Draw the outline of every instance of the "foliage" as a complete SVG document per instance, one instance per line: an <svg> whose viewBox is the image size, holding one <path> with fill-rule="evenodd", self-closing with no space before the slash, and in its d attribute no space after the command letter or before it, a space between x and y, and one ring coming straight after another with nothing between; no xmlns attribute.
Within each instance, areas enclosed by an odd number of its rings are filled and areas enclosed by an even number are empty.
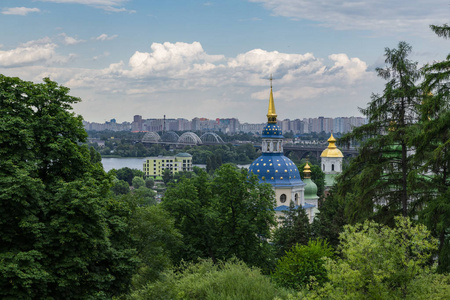
<svg viewBox="0 0 450 300"><path fill-rule="evenodd" d="M126 181L130 186L132 185L132 181L134 177L142 177L144 176L144 172L140 170L136 169L133 169L126 167L117 170L113 169L109 172L112 174L117 177L117 179Z"/></svg>
<svg viewBox="0 0 450 300"><path fill-rule="evenodd" d="M320 285L327 281L327 272L324 266L325 262L324 258L329 258L333 257L333 251L326 241L318 240L314 241L310 240L307 245L296 244L282 257L278 261L274 272L272 276L278 284L287 288L299 290L305 288L312 282L318 283Z"/></svg>
<svg viewBox="0 0 450 300"><path fill-rule="evenodd" d="M139 189L141 187L145 187L146 183L144 179L142 177L136 176L134 177L133 177L132 181L132 185L135 189Z"/></svg>
<svg viewBox="0 0 450 300"><path fill-rule="evenodd" d="M236 259L232 259L224 262L219 262L215 264L210 260L202 260L197 263L190 263L184 264L182 270L177 272L167 272L165 278L154 283L150 283L141 290L136 292L132 295L131 299L189 299L222 300L229 299L242 300L252 299L256 300L261 299L287 299L287 291L274 285L269 278L261 274L258 269L249 267L244 263Z"/></svg>
<svg viewBox="0 0 450 300"><path fill-rule="evenodd" d="M361 143L358 155L344 171L337 183L338 188L336 192L341 199L346 199L346 214L353 223L369 218L373 218L383 223L392 225L394 216L400 213L404 216L415 215L415 194L408 189L409 182L407 177L413 174L414 166L411 162L412 158L408 154L412 149L408 145L410 137L409 129L415 126L417 119L417 108L421 101L421 91L414 83L420 78L420 73L417 68L417 64L407 58L413 48L405 42L400 42L397 49L386 48L385 53L387 67L383 69L377 68L378 76L386 80L385 88L382 95L374 94L366 109L359 109L368 119L369 123L354 129L352 133L345 135L339 142L348 143L353 140Z"/></svg>
<svg viewBox="0 0 450 300"><path fill-rule="evenodd" d="M247 171L239 170L231 165L225 164L215 172L214 178L209 177L206 172L200 171L197 176L189 179L184 177L175 185L169 186L162 201L162 206L176 219L175 224L183 236L184 244L178 254L178 262L182 259L189 261L199 258L211 258L215 262L219 259L227 259L234 256L253 266L267 267L271 260L269 246L266 239L270 237L270 227L275 224L273 191L269 185L259 183L256 177L247 178Z"/></svg>
<svg viewBox="0 0 450 300"><path fill-rule="evenodd" d="M369 221L353 226L348 225L340 236L341 242L339 249L342 257L334 261L329 259L326 265L329 281L325 285L312 293L309 298L313 298L314 293L318 298L337 299L425 299L443 299L444 291L450 291L448 284L449 280L448 276L441 276L432 274L433 270L428 267L437 247L437 242L423 224L414 226L409 219L401 217L395 217L396 227L392 228ZM423 287L430 281L441 285L434 287L428 287L418 290L417 286ZM431 297L427 294L431 290L442 297Z"/></svg>
<svg viewBox="0 0 450 300"><path fill-rule="evenodd" d="M162 272L171 267L172 263L171 257L172 249L178 248L181 243L181 234L175 229L174 220L161 206L157 205L150 206L146 205L139 205L132 199L127 200L132 203L133 212L130 221L130 233L136 247L137 255L139 259L139 264L138 271L134 274L133 281L133 285L134 289L138 289L148 283L159 279Z"/></svg>
<svg viewBox="0 0 450 300"><path fill-rule="evenodd" d="M419 215L421 220L429 227L433 235L439 239L439 264L438 271L450 273L450 204L448 200L450 196L450 136L449 132L450 122L450 54L445 60L426 65L423 69L425 79L422 85L425 94L420 111L420 122L415 133L415 137L410 143L417 148L413 157L415 163L419 166L416 170L417 174L427 174L420 176L425 180L412 182L413 189L423 191L419 196L419 202L423 208ZM450 32L448 24L441 26L432 26L433 30L440 36L448 38Z"/></svg>
<svg viewBox="0 0 450 300"><path fill-rule="evenodd" d="M277 252L278 257L282 256L296 244L306 245L311 237L311 230L309 222L307 215L305 211L301 206L295 207L293 201L291 201L289 209L282 218L281 225L274 230L273 237L273 244Z"/></svg>
<svg viewBox="0 0 450 300"><path fill-rule="evenodd" d="M164 184L166 185L173 179L173 175L171 171L170 170L166 168L167 169L164 169L162 176Z"/></svg>
<svg viewBox="0 0 450 300"><path fill-rule="evenodd" d="M111 191L116 195L124 195L129 193L130 191L130 187L128 183L126 181L122 180L115 180L112 185L111 187Z"/></svg>
<svg viewBox="0 0 450 300"><path fill-rule="evenodd" d="M149 177L145 179L145 187L150 188L150 189L154 187L154 179L150 177Z"/></svg>
<svg viewBox="0 0 450 300"><path fill-rule="evenodd" d="M314 237L326 240L329 244L335 248L339 245L339 235L343 231L343 227L347 224L347 220L344 213L345 205L343 201L338 197L335 196L335 188L331 188L330 192L320 207L320 211L316 215L311 227L312 227L312 234Z"/></svg>
<svg viewBox="0 0 450 300"><path fill-rule="evenodd" d="M113 214L127 214L117 202L110 202L107 197L110 185L108 177L95 157L86 145L81 145L87 140L81 118L70 112L72 104L80 100L67 94L70 90L46 79L40 85L0 75L0 212L2 216L0 222L0 297L14 299L37 299L60 298L85 299L90 298L108 298L127 291L135 264L133 260L134 250L128 247L128 242L119 243L115 236L127 230L124 217L117 217L115 225L110 221Z"/></svg>

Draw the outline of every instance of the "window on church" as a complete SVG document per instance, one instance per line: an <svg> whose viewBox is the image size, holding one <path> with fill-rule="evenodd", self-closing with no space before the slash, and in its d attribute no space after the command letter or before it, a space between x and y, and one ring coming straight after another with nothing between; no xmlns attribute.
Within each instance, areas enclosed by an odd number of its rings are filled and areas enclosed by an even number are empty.
<svg viewBox="0 0 450 300"><path fill-rule="evenodd" d="M334 171L334 164L331 165L331 170Z"/></svg>
<svg viewBox="0 0 450 300"><path fill-rule="evenodd" d="M298 204L298 193L296 193L295 196L295 203Z"/></svg>
<svg viewBox="0 0 450 300"><path fill-rule="evenodd" d="M321 171L325 171L325 165L323 163L323 170Z"/></svg>
<svg viewBox="0 0 450 300"><path fill-rule="evenodd" d="M280 201L281 203L285 203L286 201L286 195L284 194L283 193L280 197Z"/></svg>

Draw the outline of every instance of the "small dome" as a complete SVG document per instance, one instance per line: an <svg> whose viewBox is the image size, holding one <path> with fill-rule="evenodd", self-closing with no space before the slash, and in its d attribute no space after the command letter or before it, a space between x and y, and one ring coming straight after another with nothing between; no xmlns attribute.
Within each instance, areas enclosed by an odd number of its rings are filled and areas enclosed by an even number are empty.
<svg viewBox="0 0 450 300"><path fill-rule="evenodd" d="M305 178L303 181L306 185L304 188L304 196L305 200L313 199L317 199L319 198L317 195L318 189L316 184L309 178Z"/></svg>
<svg viewBox="0 0 450 300"><path fill-rule="evenodd" d="M178 157L192 157L192 155L188 153L179 153L174 156Z"/></svg>
<svg viewBox="0 0 450 300"><path fill-rule="evenodd" d="M262 137L265 138L283 138L281 128L275 123L268 123L263 129L262 133Z"/></svg>
<svg viewBox="0 0 450 300"><path fill-rule="evenodd" d="M259 157L250 165L249 170L249 174L253 173L258 176L260 182L265 182L270 184L275 187L279 187L283 186L287 187L292 186L304 185L303 181L301 180L299 172L296 166L290 159L285 156L278 153L268 154L270 153L266 153Z"/></svg>
<svg viewBox="0 0 450 300"><path fill-rule="evenodd" d="M328 140L329 144L327 148L321 153L321 157L344 157L341 151L337 148L335 144L336 140L332 134Z"/></svg>

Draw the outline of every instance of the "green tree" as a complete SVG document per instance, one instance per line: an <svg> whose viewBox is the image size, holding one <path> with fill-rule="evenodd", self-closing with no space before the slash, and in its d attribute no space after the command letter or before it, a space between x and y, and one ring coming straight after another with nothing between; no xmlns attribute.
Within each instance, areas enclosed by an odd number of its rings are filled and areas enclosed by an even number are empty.
<svg viewBox="0 0 450 300"><path fill-rule="evenodd" d="M81 117L70 112L72 104L80 100L67 94L70 90L46 79L40 85L0 75L0 211L2 215L0 223L0 297L12 299L38 299L61 298L83 299L92 298L109 298L127 291L135 264L132 259L134 252L126 242L119 244L114 236L127 226L120 217L115 226L108 221L113 210L121 211L118 205L109 203L107 196L109 192L109 178L98 163L92 163L90 151L86 144L86 133L83 128Z"/></svg>
<svg viewBox="0 0 450 300"><path fill-rule="evenodd" d="M164 184L166 184L166 185L173 179L173 175L171 171L168 169L164 169L162 176Z"/></svg>
<svg viewBox="0 0 450 300"><path fill-rule="evenodd" d="M296 244L306 245L311 237L311 230L309 222L307 215L305 211L301 206L295 207L293 201L291 201L289 209L282 218L281 226L276 228L273 234L273 245L275 246L278 256L281 257Z"/></svg>
<svg viewBox="0 0 450 300"><path fill-rule="evenodd" d="M154 187L154 179L150 177L149 177L145 179L145 185L146 187L151 189L152 188Z"/></svg>
<svg viewBox="0 0 450 300"><path fill-rule="evenodd" d="M437 248L437 241L423 225L414 226L409 219L401 217L395 217L396 227L392 228L372 222L367 221L363 224L358 224L354 226L346 226L345 231L340 235L341 242L340 247L341 257L335 261L329 259L325 266L328 272L329 281L322 288L317 289L306 299L443 299L448 298L450 287L450 279L448 275L444 276L436 274L428 267L429 262ZM434 281L435 286L431 287L426 284Z"/></svg>
<svg viewBox="0 0 450 300"><path fill-rule="evenodd" d="M416 170L417 178L422 179L413 181L414 189L422 191L419 201L423 209L420 215L420 220L426 224L434 236L439 239L439 264L438 271L450 273L450 207L448 203L450 196L450 136L449 132L450 124L450 54L445 60L426 65L423 69L425 79L423 83L424 97L420 112L420 121L417 126L416 138L410 142L417 148L413 157L418 166ZM440 36L448 38L450 30L448 24L441 26L431 26L434 32Z"/></svg>
<svg viewBox="0 0 450 300"><path fill-rule="evenodd" d="M412 158L407 153L412 150L408 145L409 139L409 130L417 121L417 108L421 101L421 91L414 83L420 78L420 73L417 67L417 63L407 59L411 51L411 46L404 42L400 42L397 49L386 48L385 53L387 68L377 68L378 75L387 81L382 95L374 94L366 109L359 109L368 119L368 124L355 128L353 132L343 137L340 142L348 143L353 140L361 143L358 156L353 159L349 167L344 170L344 174L337 183L338 188L337 193L341 198L348 198L347 214L352 222L363 220L368 217L372 217L384 223L393 224L393 217L400 213L404 216L416 214L415 199L415 194L408 189L408 176L411 176L414 166L411 162Z"/></svg>
<svg viewBox="0 0 450 300"><path fill-rule="evenodd" d="M239 170L231 165L225 164L215 172L213 179L209 177L206 172L202 171L194 178L183 178L175 185L169 186L162 201L162 205L176 220L175 224L183 236L184 247L179 251L179 259L192 260L209 257L215 261L235 256L251 265L267 268L271 261L269 244L267 240L270 236L270 227L275 225L274 212L274 200L273 191L269 184L259 184L256 177L247 178L247 171Z"/></svg>
<svg viewBox="0 0 450 300"><path fill-rule="evenodd" d="M122 180L115 180L112 185L111 187L111 191L116 195L121 195L128 194L130 191L130 187L129 185L126 181Z"/></svg>
<svg viewBox="0 0 450 300"><path fill-rule="evenodd" d="M131 187L133 178L137 176L139 177L143 177L144 176L144 172L136 169L132 169L127 167L125 167L118 170L115 170L116 177L120 180L125 180Z"/></svg>
<svg viewBox="0 0 450 300"><path fill-rule="evenodd" d="M325 267L325 258L329 258L333 257L333 251L326 241L318 240L314 241L310 240L307 245L302 245L296 244L282 257L278 261L274 272L272 276L277 283L284 287L299 290L303 289L313 282L321 285L327 281L327 271Z"/></svg>
<svg viewBox="0 0 450 300"><path fill-rule="evenodd" d="M132 185L135 189L139 189L141 187L145 187L145 183L146 184L144 179L143 178L139 176L135 176L132 180Z"/></svg>
<svg viewBox="0 0 450 300"><path fill-rule="evenodd" d="M149 284L132 295L131 299L147 299L151 300L164 299L190 299L223 300L229 299L244 300L251 299L258 300L287 299L288 295L288 291L282 288L277 287L268 277L261 274L260 270L249 267L241 261L234 259L213 264L212 260L202 260L197 263L190 263L184 264L182 269L178 272L170 271L166 272L166 277L159 281Z"/></svg>
<svg viewBox="0 0 450 300"><path fill-rule="evenodd" d="M347 220L345 216L345 203L340 198L335 196L335 188L332 188L326 199L325 199L320 207L320 211L316 215L311 227L312 227L312 235L318 238L325 240L332 246L335 248L339 245L339 235L343 230L345 225L347 225Z"/></svg>

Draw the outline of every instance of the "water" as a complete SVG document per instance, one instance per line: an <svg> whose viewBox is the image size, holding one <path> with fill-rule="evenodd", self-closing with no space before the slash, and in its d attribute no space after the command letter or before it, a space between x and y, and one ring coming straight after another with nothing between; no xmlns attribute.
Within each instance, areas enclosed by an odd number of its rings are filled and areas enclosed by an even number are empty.
<svg viewBox="0 0 450 300"><path fill-rule="evenodd" d="M133 169L143 170L143 164L145 160L145 158L144 158L123 157L125 158L102 158L102 163L105 171L107 172L112 169L118 169L126 167Z"/></svg>

